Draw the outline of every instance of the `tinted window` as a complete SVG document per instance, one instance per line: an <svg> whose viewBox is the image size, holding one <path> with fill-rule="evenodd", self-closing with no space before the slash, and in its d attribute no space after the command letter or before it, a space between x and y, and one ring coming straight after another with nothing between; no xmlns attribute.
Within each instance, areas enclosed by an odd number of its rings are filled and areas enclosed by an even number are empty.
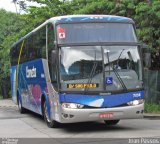
<svg viewBox="0 0 160 144"><path fill-rule="evenodd" d="M18 63L19 49L17 44L16 46L12 47L11 50L11 65L17 65Z"/></svg>
<svg viewBox="0 0 160 144"><path fill-rule="evenodd" d="M28 48L28 60L32 60L36 58L36 54L34 53L36 53L34 47L35 43L33 39L35 37L32 35L30 36L26 39L26 40Z"/></svg>
<svg viewBox="0 0 160 144"><path fill-rule="evenodd" d="M48 32L47 36L48 34L48 45L49 55L50 53L53 49L55 49L54 43L55 39L54 34L54 28L52 24L48 24L48 29L47 27Z"/></svg>
<svg viewBox="0 0 160 144"><path fill-rule="evenodd" d="M54 34L54 29L53 24L48 24L47 27L47 38L48 42L47 40L48 46L48 55L49 61L48 59L49 65L50 76L54 86L54 88L57 88L57 83L56 79L57 81L57 76L56 71L57 73L56 69L57 69L56 63L52 64L54 63L51 63L51 58L52 50L55 50L55 46L54 43L55 39Z"/></svg>
<svg viewBox="0 0 160 144"><path fill-rule="evenodd" d="M72 43L79 43L98 42L137 42L137 41L134 29L132 24L120 23L79 23L75 24L62 24L58 25L57 30L57 35L59 44Z"/></svg>
<svg viewBox="0 0 160 144"><path fill-rule="evenodd" d="M46 58L46 26L44 26L44 27L37 31L34 35L34 44L33 42L35 54L35 58Z"/></svg>
<svg viewBox="0 0 160 144"><path fill-rule="evenodd" d="M44 26L44 27L34 33L31 34L31 35L24 39L24 42L21 55L20 62L21 63L22 63L33 60L40 58L46 58L46 26ZM14 46L11 50L11 64L13 65L17 65L18 63L18 59L20 51L23 41L19 42L18 44L14 45Z"/></svg>
<svg viewBox="0 0 160 144"><path fill-rule="evenodd" d="M23 43L23 48L21 54L20 64L21 63L26 62L28 58L28 50L27 41L24 41L24 43L22 42L20 43L19 48L20 50L22 46Z"/></svg>

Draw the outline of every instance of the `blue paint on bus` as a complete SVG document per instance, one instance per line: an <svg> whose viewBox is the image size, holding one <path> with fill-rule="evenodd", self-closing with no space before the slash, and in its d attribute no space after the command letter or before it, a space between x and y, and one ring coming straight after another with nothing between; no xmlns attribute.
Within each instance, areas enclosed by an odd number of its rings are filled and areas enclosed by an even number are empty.
<svg viewBox="0 0 160 144"><path fill-rule="evenodd" d="M45 92L45 94L47 89L45 76L42 61L42 59L37 59L39 60L36 60L24 63L19 65L18 78L18 82L17 80L18 86L18 91L20 95L21 98L23 99L22 104L24 107L28 107L34 111L38 113L41 113L41 97L44 91ZM18 68L14 66L11 68L12 74L11 72L12 90L12 94L15 98L16 96L16 82L14 81L16 78L16 71Z"/></svg>
<svg viewBox="0 0 160 144"><path fill-rule="evenodd" d="M104 15L106 16L102 15L90 15L92 16L87 15L85 16L77 17L73 16L63 17L57 18L56 23L61 23L66 22L64 23L71 22L82 22L80 21L85 22L94 22L92 21L97 22L95 21L100 22L98 21L105 22L125 22L134 23L132 19L125 17L120 16L116 16Z"/></svg>
<svg viewBox="0 0 160 144"><path fill-rule="evenodd" d="M69 103L73 103L82 104L88 106L94 106L95 103L95 106L103 108L110 107L114 107L125 104L128 102L135 100L142 99L144 99L144 91L137 91L135 92L131 92L118 94L106 95L91 95L75 94L60 94L60 100L62 104L64 102ZM102 102L101 105L96 105L96 102L100 102L100 101Z"/></svg>

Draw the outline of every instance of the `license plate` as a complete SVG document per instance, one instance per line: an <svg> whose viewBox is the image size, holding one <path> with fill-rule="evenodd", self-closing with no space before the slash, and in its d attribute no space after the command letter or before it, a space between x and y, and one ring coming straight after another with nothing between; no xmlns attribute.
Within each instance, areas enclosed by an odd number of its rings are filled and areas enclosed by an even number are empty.
<svg viewBox="0 0 160 144"><path fill-rule="evenodd" d="M101 118L112 118L113 117L113 113L100 113L99 116Z"/></svg>

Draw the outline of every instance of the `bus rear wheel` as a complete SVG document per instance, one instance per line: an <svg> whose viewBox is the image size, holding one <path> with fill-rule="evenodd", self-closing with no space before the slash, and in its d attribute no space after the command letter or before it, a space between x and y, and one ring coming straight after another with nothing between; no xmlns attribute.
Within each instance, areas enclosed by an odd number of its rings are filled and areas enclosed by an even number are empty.
<svg viewBox="0 0 160 144"><path fill-rule="evenodd" d="M57 121L53 120L50 119L48 112L46 101L43 103L43 113L44 119L46 123L49 128L58 128L59 127L59 123Z"/></svg>
<svg viewBox="0 0 160 144"><path fill-rule="evenodd" d="M108 125L115 125L121 120L104 120L105 124Z"/></svg>
<svg viewBox="0 0 160 144"><path fill-rule="evenodd" d="M26 112L26 110L27 109L23 108L22 103L20 100L19 96L18 99L18 108L20 113L22 114Z"/></svg>

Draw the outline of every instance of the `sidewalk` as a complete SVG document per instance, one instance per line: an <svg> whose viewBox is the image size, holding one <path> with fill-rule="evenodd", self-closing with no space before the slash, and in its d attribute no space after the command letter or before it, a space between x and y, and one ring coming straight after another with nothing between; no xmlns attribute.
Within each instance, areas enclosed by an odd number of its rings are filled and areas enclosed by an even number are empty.
<svg viewBox="0 0 160 144"><path fill-rule="evenodd" d="M6 99L0 100L0 108L5 107L19 107L17 105L13 103L12 99L10 98L11 99Z"/></svg>

